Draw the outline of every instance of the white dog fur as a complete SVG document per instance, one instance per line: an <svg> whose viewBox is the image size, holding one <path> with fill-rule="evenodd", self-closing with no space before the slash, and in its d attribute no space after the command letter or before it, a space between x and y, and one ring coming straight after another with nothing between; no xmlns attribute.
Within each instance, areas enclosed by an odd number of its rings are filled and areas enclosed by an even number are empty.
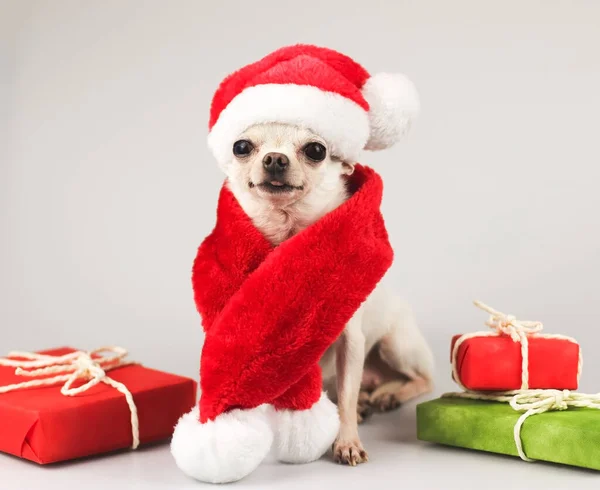
<svg viewBox="0 0 600 490"><path fill-rule="evenodd" d="M366 461L368 457L359 437L357 424L371 411L383 411L395 408L405 401L431 390L433 356L418 327L410 307L404 302L379 285L353 317L338 340L324 355L321 362L325 387L333 399L337 401L340 419L340 429L333 448L335 461L353 466ZM341 204L349 197L345 185L345 176L353 172L355 162L343 160L330 152L327 142L320 135L293 125L276 123L254 125L239 135L238 139L250 142L251 151L246 155L234 155L233 150L228 158L219 161L226 174L229 187L257 228L274 244L278 244L304 229ZM275 177L264 169L263 160L268 153L284 155L289 160L283 173ZM312 161L304 152L306 145L313 142L321 144L326 150L326 157L320 162Z"/></svg>

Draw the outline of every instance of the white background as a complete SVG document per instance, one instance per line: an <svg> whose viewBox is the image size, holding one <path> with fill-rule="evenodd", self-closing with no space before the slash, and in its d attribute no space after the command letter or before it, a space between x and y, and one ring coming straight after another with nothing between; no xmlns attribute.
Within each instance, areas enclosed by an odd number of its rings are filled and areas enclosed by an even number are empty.
<svg viewBox="0 0 600 490"><path fill-rule="evenodd" d="M438 359L438 393L450 388L448 357L450 335L482 328L485 315L470 305L475 297L524 319L544 320L547 332L576 336L587 353L581 390L599 391L598 276L600 272L600 119L600 3L593 1L329 1L102 1L4 1L0 1L1 64L0 121L0 354L13 349L35 350L65 344L87 349L110 343L127 346L135 359L150 366L196 377L202 336L191 293L190 271L196 248L214 224L216 197L223 178L204 143L212 93L225 74L285 44L308 42L335 48L355 58L371 71L401 71L412 77L421 94L423 112L406 141L389 151L363 154L362 162L376 167L385 181L384 213L397 257L389 280L412 304ZM362 428L372 462L356 469L338 468L325 461L306 467L291 468L273 464L261 469L246 483L255 486L314 485L321 480L358 488L387 474L396 487L433 488L423 482L436 477L465 486L457 478L475 465L500 486L514 471L531 488L573 480L596 488L600 477L591 473L421 445L414 440L414 405ZM7 457L0 457L0 473L16 480L4 489L36 488L36 482L94 481L143 488L178 488L185 483L164 448L58 467L47 472ZM146 481L148 464L160 477ZM403 427L395 441L392 428Z"/></svg>

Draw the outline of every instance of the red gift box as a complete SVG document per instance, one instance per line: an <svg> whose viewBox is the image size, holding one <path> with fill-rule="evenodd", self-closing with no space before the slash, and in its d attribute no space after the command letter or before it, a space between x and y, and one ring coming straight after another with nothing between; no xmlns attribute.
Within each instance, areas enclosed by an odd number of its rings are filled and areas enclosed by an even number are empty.
<svg viewBox="0 0 600 490"><path fill-rule="evenodd" d="M515 342L509 335L499 335L497 336L484 336L465 339L458 348L456 359L456 370L460 379L458 381L466 388L473 391L501 391L516 390L522 388L522 363L521 342ZM578 344L564 338L549 338L535 335L528 337L528 369L530 389L563 389L574 390L578 387L580 348ZM461 335L452 338L451 354L455 344Z"/></svg>
<svg viewBox="0 0 600 490"><path fill-rule="evenodd" d="M124 394L113 387L103 383L99 383L84 392L73 396L61 395L61 385L27 388L0 394L0 450L41 464L51 463L131 447L133 438L132 431L131 411ZM196 383L191 379L151 369L138 364L131 364L111 370L107 374L114 380L125 385L133 397L137 411L139 426L139 439L142 444L169 438L179 417L190 410L196 402ZM31 380L15 374L15 368L0 366L0 387ZM74 352L70 347L41 352L45 354L58 356Z"/></svg>

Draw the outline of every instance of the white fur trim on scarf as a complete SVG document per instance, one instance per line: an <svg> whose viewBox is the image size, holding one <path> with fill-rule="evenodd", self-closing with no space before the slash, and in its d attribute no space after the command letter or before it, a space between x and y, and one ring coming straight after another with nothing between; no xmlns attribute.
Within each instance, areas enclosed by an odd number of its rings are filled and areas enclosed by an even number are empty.
<svg viewBox="0 0 600 490"><path fill-rule="evenodd" d="M273 415L275 437L273 446L278 460L288 463L308 463L319 459L332 445L338 433L340 424L336 405L331 402L324 392L320 399L308 410L274 410Z"/></svg>
<svg viewBox="0 0 600 490"><path fill-rule="evenodd" d="M232 157L232 146L241 133L253 125L261 123L276 122L296 125L310 129L325 139L331 146L331 153L345 160L356 162L359 154L369 138L369 119L365 110L357 104L342 95L324 91L313 86L289 84L265 84L247 88L235 97L221 113L208 136L208 144L215 157L220 164L228 163Z"/></svg>
<svg viewBox="0 0 600 490"><path fill-rule="evenodd" d="M362 93L370 107L369 115L370 123L370 136L364 149L371 150L379 150L387 148L398 142L409 130L412 122L418 115L420 107L418 94L414 85L405 75L397 74L379 73L369 78L362 89Z"/></svg>
<svg viewBox="0 0 600 490"><path fill-rule="evenodd" d="M171 444L171 451L179 468L189 476L204 482L217 483L225 483L239 480L254 471L270 451L273 439L273 433L267 416L267 406L263 405L249 410L237 409L221 414L215 420L200 424L199 419L199 411L197 406L190 412L182 416L176 425Z"/></svg>

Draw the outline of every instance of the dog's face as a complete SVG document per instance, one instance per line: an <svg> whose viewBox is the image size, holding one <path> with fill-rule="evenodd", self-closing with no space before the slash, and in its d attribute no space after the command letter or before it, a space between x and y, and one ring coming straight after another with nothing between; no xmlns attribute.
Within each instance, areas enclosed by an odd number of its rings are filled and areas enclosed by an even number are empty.
<svg viewBox="0 0 600 490"><path fill-rule="evenodd" d="M231 160L224 168L232 189L236 195L265 201L276 207L285 207L302 200L313 200L337 190L343 185L341 176L351 174L354 168L353 163L344 162L331 152L326 141L318 135L309 130L286 124L270 123L252 126L238 137L231 150Z"/></svg>

